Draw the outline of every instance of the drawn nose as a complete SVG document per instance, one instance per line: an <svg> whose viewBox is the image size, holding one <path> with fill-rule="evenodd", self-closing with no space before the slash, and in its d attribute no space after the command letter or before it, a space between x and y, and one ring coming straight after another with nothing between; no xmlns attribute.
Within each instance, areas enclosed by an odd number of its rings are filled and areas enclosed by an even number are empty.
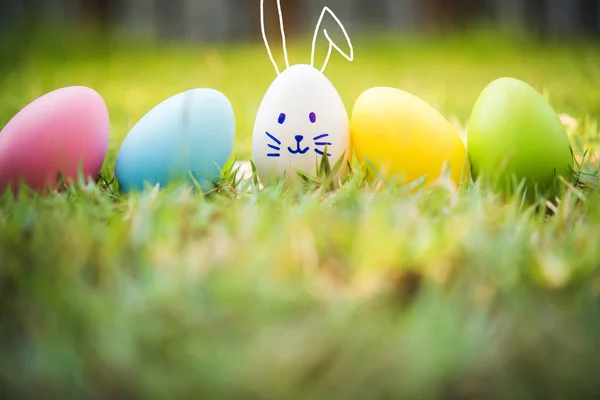
<svg viewBox="0 0 600 400"><path fill-rule="evenodd" d="M295 139L299 144L303 139L303 135L296 135L295 138Z"/></svg>

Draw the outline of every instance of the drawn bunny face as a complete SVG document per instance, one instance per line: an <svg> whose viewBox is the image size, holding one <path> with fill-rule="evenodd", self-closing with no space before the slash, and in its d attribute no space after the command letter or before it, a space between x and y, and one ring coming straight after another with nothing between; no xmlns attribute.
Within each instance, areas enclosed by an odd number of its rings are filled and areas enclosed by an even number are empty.
<svg viewBox="0 0 600 400"><path fill-rule="evenodd" d="M330 44L326 60L321 72L311 65L300 64L289 67L285 45L285 37L282 28L282 34L287 68L280 74L265 38L266 46L278 76L268 89L258 110L253 133L253 158L261 181L265 182L282 175L285 171L288 177L295 179L297 170L314 175L322 157L328 157L331 164L335 163L340 157L350 157L350 137L349 118L343 103L336 89L323 73L333 48L340 49L331 41L325 29L324 33ZM314 64L314 53L316 40L323 17L328 12L339 22L329 9L325 7L317 25L313 41L312 64ZM351 55L345 57L350 60L354 57L351 47ZM263 0L261 0L261 16L263 9ZM278 0L278 5L281 20L281 9ZM263 34L265 36L263 18Z"/></svg>
<svg viewBox="0 0 600 400"><path fill-rule="evenodd" d="M296 176L296 169L314 174L315 167L322 156L326 154L333 165L345 152L349 152L349 122L347 112L335 88L321 72L307 65L295 65L284 71L273 83L267 92L257 114L253 136L253 157L262 181L268 181L286 172L288 176Z"/></svg>

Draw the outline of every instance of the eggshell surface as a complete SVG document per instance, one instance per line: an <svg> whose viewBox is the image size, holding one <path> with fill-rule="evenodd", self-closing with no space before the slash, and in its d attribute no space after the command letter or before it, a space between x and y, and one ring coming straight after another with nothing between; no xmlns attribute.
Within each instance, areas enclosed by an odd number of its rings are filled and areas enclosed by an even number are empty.
<svg viewBox="0 0 600 400"><path fill-rule="evenodd" d="M276 78L267 91L258 109L253 134L252 154L260 180L265 183L284 174L292 180L296 179L298 170L316 176L316 167L326 154L332 166L343 156L347 160L350 156L350 132L348 114L336 89L323 73L308 65L299 64L289 67Z"/></svg>
<svg viewBox="0 0 600 400"><path fill-rule="evenodd" d="M132 129L126 137L119 151L116 162L116 176L122 191L143 190L146 184L153 186L158 184L162 187L175 180L184 179L192 183L194 179L199 183L202 190L208 192L220 178L220 170L225 165L233 150L235 131L235 119L232 105L225 95L214 89L201 88L180 93L162 102L147 113Z"/></svg>
<svg viewBox="0 0 600 400"><path fill-rule="evenodd" d="M25 107L10 120L0 133L0 191L9 186L16 188L20 181L35 190L42 190L47 187L52 188L57 187L59 171L64 181L77 180L79 170L86 177L95 177L100 173L107 151L109 136L109 119L107 107L101 96L95 91L86 87L75 86L62 88L43 95Z"/></svg>
<svg viewBox="0 0 600 400"><path fill-rule="evenodd" d="M531 194L534 188L549 194L556 190L558 183L556 177L561 176L570 181L573 158L567 133L558 116L546 99L528 84L514 78L502 78L492 82L483 90L474 107L468 126L468 148L474 175L486 174L490 177L500 175L497 183L503 190L513 190L513 177L517 179L515 183L525 179Z"/></svg>
<svg viewBox="0 0 600 400"><path fill-rule="evenodd" d="M454 182L459 183L465 175L466 167L466 149L458 133L442 114L420 98L399 89L387 87L375 87L367 90L358 98L354 106L351 121L352 146L360 162L367 160L375 166L383 177L397 176L407 182L412 182L425 176L425 183L428 184L440 177L445 168L450 168L450 176Z"/></svg>

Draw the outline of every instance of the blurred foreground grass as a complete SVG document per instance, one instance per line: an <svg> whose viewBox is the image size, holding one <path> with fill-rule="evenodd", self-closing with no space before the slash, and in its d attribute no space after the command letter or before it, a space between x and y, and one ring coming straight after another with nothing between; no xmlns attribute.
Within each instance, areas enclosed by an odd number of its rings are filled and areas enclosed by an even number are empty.
<svg viewBox="0 0 600 400"><path fill-rule="evenodd" d="M596 186L600 109L600 55L596 44L541 44L527 38L509 39L482 33L442 38L355 38L356 60L353 64L334 56L327 72L349 109L360 92L375 85L395 86L422 96L462 128L479 91L491 80L506 75L526 80L547 95L558 112L570 114L578 123L568 128L578 158L588 149L585 164L590 190L570 188L555 205L541 200L529 208L517 198L502 199L477 184L457 190L443 182L417 194L398 184L369 186L358 173L337 191L327 192L317 186L284 188L274 185L245 195L245 188L227 186L205 198L181 186L124 197L91 183L43 196L1 197L0 202L0 390L3 398L213 398L281 399L494 398L598 398L600 391L600 199ZM4 71L0 80L0 127L33 98L61 86L86 85L96 89L107 101L111 118L111 149L103 174L112 178L116 152L127 131L155 104L185 89L208 86L221 90L232 100L237 118L236 158L249 158L254 114L274 74L262 45L200 47L135 43L86 37L48 35L35 38L26 52L15 42L3 44ZM289 51L293 62L308 61L308 42L299 42Z"/></svg>

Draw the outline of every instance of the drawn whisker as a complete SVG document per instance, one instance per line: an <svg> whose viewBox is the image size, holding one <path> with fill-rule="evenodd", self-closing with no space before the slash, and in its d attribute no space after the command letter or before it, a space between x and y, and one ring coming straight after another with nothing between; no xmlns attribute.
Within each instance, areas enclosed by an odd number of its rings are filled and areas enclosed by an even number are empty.
<svg viewBox="0 0 600 400"><path fill-rule="evenodd" d="M326 137L330 135L326 133L327 134L322 134L313 138L314 141L315 139L315 141Z"/></svg>
<svg viewBox="0 0 600 400"><path fill-rule="evenodd" d="M279 151L280 149L281 148L271 144L268 144L268 147L275 150Z"/></svg>
<svg viewBox="0 0 600 400"><path fill-rule="evenodd" d="M324 152L317 149L315 149L315 152L320 155L324 155ZM327 156L329 157L332 155L329 153L327 153Z"/></svg>
<svg viewBox="0 0 600 400"><path fill-rule="evenodd" d="M281 141L276 138L276 137L272 135L268 132L265 132L268 137L269 137L279 145L281 145Z"/></svg>
<svg viewBox="0 0 600 400"><path fill-rule="evenodd" d="M330 146L333 144L329 142L315 142L315 145L322 146Z"/></svg>
<svg viewBox="0 0 600 400"><path fill-rule="evenodd" d="M278 153L269 153L268 152L267 157L280 157L280 154Z"/></svg>

